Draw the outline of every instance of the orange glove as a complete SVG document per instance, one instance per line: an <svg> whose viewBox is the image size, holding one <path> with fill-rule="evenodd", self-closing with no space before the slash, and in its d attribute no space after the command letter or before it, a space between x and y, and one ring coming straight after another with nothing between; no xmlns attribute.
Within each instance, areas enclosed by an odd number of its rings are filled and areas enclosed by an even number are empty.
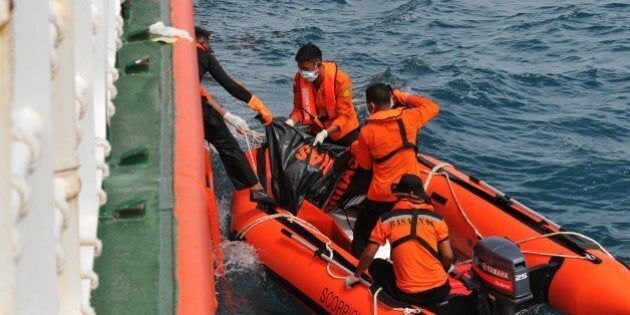
<svg viewBox="0 0 630 315"><path fill-rule="evenodd" d="M398 89L394 89L392 92L392 96L393 96L395 102L398 103L403 104L407 104L407 100L410 94L404 93Z"/></svg>
<svg viewBox="0 0 630 315"><path fill-rule="evenodd" d="M273 116L271 112L264 104L259 98L254 95L253 94L250 100L247 104L248 106L257 112L258 112L261 117L262 120L265 125L269 125L272 121L273 120Z"/></svg>

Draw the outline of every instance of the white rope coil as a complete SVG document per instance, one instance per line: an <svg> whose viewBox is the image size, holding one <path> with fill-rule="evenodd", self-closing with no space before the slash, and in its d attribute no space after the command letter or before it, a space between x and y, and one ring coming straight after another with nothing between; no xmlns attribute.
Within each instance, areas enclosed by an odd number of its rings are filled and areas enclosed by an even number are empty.
<svg viewBox="0 0 630 315"><path fill-rule="evenodd" d="M118 93L118 90L116 86L115 86L112 81L109 85L108 83L108 93L109 93L108 97L112 100L116 98ZM113 78L112 79L113 81Z"/></svg>
<svg viewBox="0 0 630 315"><path fill-rule="evenodd" d="M65 260L65 252L63 248L60 243L56 243L55 246L56 269L56 271L58 275L62 273L64 268Z"/></svg>
<svg viewBox="0 0 630 315"><path fill-rule="evenodd" d="M68 204L66 199L67 195L66 186L67 188L67 183L65 179L58 177L54 177L54 198L55 196L54 204L55 210L57 210L62 216L61 226L64 228L67 226L67 222L70 212L70 208ZM55 235L60 236L61 230Z"/></svg>
<svg viewBox="0 0 630 315"><path fill-rule="evenodd" d="M17 222L22 219L27 215L30 205L31 189L24 177L11 176L11 184L12 192L14 192L12 196L13 200L15 200L13 205L14 211L17 210L17 213L13 213ZM17 202L17 204L14 203Z"/></svg>
<svg viewBox="0 0 630 315"><path fill-rule="evenodd" d="M115 27L116 34L115 43L116 51L119 51L122 47L122 43L121 38L123 35L123 30L124 22L122 17L120 14L120 10L118 10L116 16L115 15L116 29Z"/></svg>
<svg viewBox="0 0 630 315"><path fill-rule="evenodd" d="M99 285L99 278L97 273L96 273L92 270L82 270L80 274L80 278L83 280L89 280L90 284L90 287L92 290L96 289Z"/></svg>
<svg viewBox="0 0 630 315"><path fill-rule="evenodd" d="M110 65L108 65L108 79L111 83L115 83L118 80L120 75L118 71L114 66Z"/></svg>
<svg viewBox="0 0 630 315"><path fill-rule="evenodd" d="M117 14L115 17L116 27L115 26L116 33L116 37L120 38L123 34L123 31L124 21L121 15L119 10Z"/></svg>
<svg viewBox="0 0 630 315"><path fill-rule="evenodd" d="M106 107L107 115L107 123L109 124L111 120L111 118L115 115L116 111L116 108L114 104L110 99L107 103L107 109Z"/></svg>
<svg viewBox="0 0 630 315"><path fill-rule="evenodd" d="M116 51L119 51L122 47L123 46L122 42L120 38L115 38L115 45Z"/></svg>
<svg viewBox="0 0 630 315"><path fill-rule="evenodd" d="M54 0L49 2L49 9L50 11L49 22L52 27L54 27L55 32L55 36L52 37L54 46L57 47L61 44L65 36L64 30L65 28L64 21L62 16L62 12L64 11L62 3Z"/></svg>
<svg viewBox="0 0 630 315"><path fill-rule="evenodd" d="M65 35L64 30L64 23L61 12L63 11L62 4L57 1L50 1L49 4L50 15L49 18L49 38L51 46L50 49L50 57L51 79L55 78L59 67L59 57L56 49L61 43Z"/></svg>
<svg viewBox="0 0 630 315"><path fill-rule="evenodd" d="M96 238L81 238L80 241L80 245L83 246L90 246L94 247L94 254L97 258L101 255L102 251L102 242L100 239Z"/></svg>
<svg viewBox="0 0 630 315"><path fill-rule="evenodd" d="M55 78L59 68L59 57L57 53L56 48L52 47L50 47L50 63L51 77L50 75L51 80Z"/></svg>
<svg viewBox="0 0 630 315"><path fill-rule="evenodd" d="M12 232L12 253L14 261L18 261L21 255L20 235L16 228L14 228Z"/></svg>
<svg viewBox="0 0 630 315"><path fill-rule="evenodd" d="M40 140L43 127L43 120L37 111L29 107L24 107L17 109L11 111L11 129L10 131L12 140L23 143L28 146L30 153L30 161L29 163L28 172L32 172L37 166L40 156L40 151L41 145ZM18 174L26 175L24 170L18 170ZM12 161L12 165L16 165L18 161ZM15 147L11 149L15 152ZM25 157L18 157L22 159Z"/></svg>
<svg viewBox="0 0 630 315"><path fill-rule="evenodd" d="M98 137L96 137L95 140L95 145L99 147L102 147L104 151L104 156L109 156L111 152L111 146L108 140Z"/></svg>
<svg viewBox="0 0 630 315"><path fill-rule="evenodd" d="M91 13L92 31L92 35L96 35L98 32L99 27L100 23L100 14L97 6L93 1L91 4Z"/></svg>
<svg viewBox="0 0 630 315"><path fill-rule="evenodd" d="M80 75L76 74L75 77L75 93L76 109L78 113L78 118L80 119L84 117L87 111L87 97L88 87L86 82L84 78Z"/></svg>
<svg viewBox="0 0 630 315"><path fill-rule="evenodd" d="M61 230L63 230L67 228L68 224L68 220L70 213L70 209L66 201L65 200L61 201L60 200L56 200L54 204L55 204L55 210L57 210L61 215Z"/></svg>
<svg viewBox="0 0 630 315"><path fill-rule="evenodd" d="M82 126L80 121L85 115L87 111L87 85L85 81L81 75L75 74L75 114L76 124L77 146L81 142L83 131Z"/></svg>
<svg viewBox="0 0 630 315"><path fill-rule="evenodd" d="M96 168L102 171L102 176L103 178L107 178L110 174L110 169L107 163L103 162L99 162L96 164Z"/></svg>
<svg viewBox="0 0 630 315"><path fill-rule="evenodd" d="M55 252L57 268L57 274L62 274L65 262L65 251L61 243L61 237L62 231L66 228L69 215L70 215L70 210L66 200L66 183L64 179L55 176L54 181L54 193L55 197L54 206L54 235L56 243L55 246Z"/></svg>
<svg viewBox="0 0 630 315"><path fill-rule="evenodd" d="M99 188L98 192L97 190L97 197L99 202L99 206L102 206L106 204L107 202L107 194L102 188Z"/></svg>

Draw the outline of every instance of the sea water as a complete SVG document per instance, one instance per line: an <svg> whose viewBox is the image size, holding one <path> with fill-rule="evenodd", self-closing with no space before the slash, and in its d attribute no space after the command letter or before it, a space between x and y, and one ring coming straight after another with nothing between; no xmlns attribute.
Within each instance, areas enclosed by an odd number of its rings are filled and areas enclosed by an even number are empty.
<svg viewBox="0 0 630 315"><path fill-rule="evenodd" d="M297 69L293 56L301 44L312 42L321 47L325 59L335 61L352 78L354 101L362 121L366 118L364 92L369 83L383 81L407 91L428 96L441 106L441 114L423 129L419 138L421 151L454 165L464 172L478 177L569 230L585 234L599 242L623 261L630 262L630 66L630 4L625 1L432 1L424 0L398 1L338 0L318 1L278 0L262 1L196 0L196 23L213 31L211 43L217 58L228 73L260 97L276 116L286 116L292 108L292 79ZM308 311L267 279L254 251L242 243L227 240L231 189L220 160L214 155L216 190L220 199L226 239L223 244L227 272L218 281L220 314L255 314L304 313ZM251 111L207 78L203 82L225 107L246 119L252 128L263 130ZM557 312L546 307L534 307L527 314L553 314Z"/></svg>

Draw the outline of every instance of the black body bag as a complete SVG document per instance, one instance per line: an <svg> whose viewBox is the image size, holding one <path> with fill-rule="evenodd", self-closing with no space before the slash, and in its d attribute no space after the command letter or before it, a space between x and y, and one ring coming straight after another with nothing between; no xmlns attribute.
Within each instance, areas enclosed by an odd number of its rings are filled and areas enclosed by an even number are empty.
<svg viewBox="0 0 630 315"><path fill-rule="evenodd" d="M314 137L301 128L295 128L275 119L270 125L266 126L266 135L269 151L272 181L272 190L278 204L292 213L296 213L304 199L323 209L334 190L348 163L350 155L346 147L325 143L313 146Z"/></svg>

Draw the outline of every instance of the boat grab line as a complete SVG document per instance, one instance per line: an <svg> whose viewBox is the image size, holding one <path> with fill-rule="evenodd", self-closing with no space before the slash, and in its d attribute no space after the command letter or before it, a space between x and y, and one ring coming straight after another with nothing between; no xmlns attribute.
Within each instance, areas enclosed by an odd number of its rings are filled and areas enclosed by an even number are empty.
<svg viewBox="0 0 630 315"><path fill-rule="evenodd" d="M483 239L483 237L470 220L466 214L457 197L454 190L448 173L444 172L440 172L441 169L448 166L452 167L452 165L448 163L443 162L434 166L428 174L427 178L425 181L424 186L425 192L429 186L434 175L440 175L444 176L452 196L461 214L479 239ZM567 231L560 231L536 236L519 241L514 243L517 245L537 239L546 238L558 235L569 235L581 237L595 244L599 249L613 259L615 258L599 243L593 239L580 233ZM597 260L598 258L591 254L585 252L584 256L571 255L567 255L556 253L548 253L532 251L521 251L524 253L539 255L561 257L566 258L583 259L591 261Z"/></svg>
<svg viewBox="0 0 630 315"><path fill-rule="evenodd" d="M597 245L600 250L606 254L611 258L615 259L602 245L593 239L580 233L568 231L562 231L531 237L514 243L517 245L527 242L539 239L546 238L558 235L568 235L577 236L585 239ZM593 255L585 252L585 256L564 255L560 254L548 253L529 251L522 251L523 253L527 253L540 255L555 256L567 258L585 259L593 261L598 259Z"/></svg>
<svg viewBox="0 0 630 315"><path fill-rule="evenodd" d="M483 237L467 216L463 208L456 195L454 190L448 173L444 172L438 172L443 168L447 166L453 167L452 165L446 162L442 162L434 166L428 174L427 178L424 184L424 189L426 192L432 179L435 174L444 176L452 196L460 212L468 224L473 230L475 234L479 239L483 239Z"/></svg>

